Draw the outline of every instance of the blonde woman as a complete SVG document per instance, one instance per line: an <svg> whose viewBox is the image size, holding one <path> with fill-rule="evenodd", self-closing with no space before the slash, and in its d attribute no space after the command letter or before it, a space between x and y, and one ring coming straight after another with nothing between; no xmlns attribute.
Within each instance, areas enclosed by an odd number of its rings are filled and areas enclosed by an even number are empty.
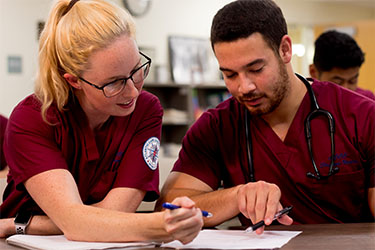
<svg viewBox="0 0 375 250"><path fill-rule="evenodd" d="M103 0L68 1L60 0L53 7L40 39L39 68L35 92L20 102L11 115L5 139L5 151L10 171L8 182L0 212L0 236L5 237L16 233L39 234L64 234L69 240L118 242L125 241L168 241L176 239L184 243L190 242L198 233L203 224L201 212L189 198L176 198L173 203L183 208L155 213L134 213L142 200L151 201L158 197L158 155L162 116L162 107L156 97L141 90L152 60L139 50L135 41L135 30L132 18L126 11Z"/></svg>

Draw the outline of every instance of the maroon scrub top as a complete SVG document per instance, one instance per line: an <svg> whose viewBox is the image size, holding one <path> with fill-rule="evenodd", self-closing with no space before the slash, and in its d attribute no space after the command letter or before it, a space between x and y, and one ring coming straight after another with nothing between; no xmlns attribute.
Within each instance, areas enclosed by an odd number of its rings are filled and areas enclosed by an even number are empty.
<svg viewBox="0 0 375 250"><path fill-rule="evenodd" d="M259 117L250 117L250 129L252 137L253 153L252 152L255 179L277 184L282 192L281 202L283 206L295 206L290 214L296 223L317 223L373 221L367 200L367 194L368 188L374 187L374 161L375 103L335 84L315 81L312 85L320 107L331 112L335 120L335 147L334 164L340 169L338 173L325 180L318 180L307 177L306 173L311 172L315 173L310 159L304 131L304 121L311 109L309 96L306 94L283 142L263 119ZM183 140L183 145L173 171L183 172L198 178L215 190L222 185L226 188L249 182L249 173L246 142L244 114L245 107L241 105L232 97L215 108L207 111L201 117L191 128ZM331 158L330 139L327 120L319 117L312 120L313 150L316 163L321 174L327 175ZM243 217L241 221L247 225L251 222Z"/></svg>
<svg viewBox="0 0 375 250"><path fill-rule="evenodd" d="M366 90L358 87L357 88L355 91L355 92L367 97L373 100L375 100L375 95L370 90Z"/></svg>
<svg viewBox="0 0 375 250"><path fill-rule="evenodd" d="M156 160L154 165L146 162L149 158L143 156L144 146L151 146L150 141L157 144L160 139L163 110L157 97L143 90L138 98L134 112L124 117L110 117L97 134L93 133L89 126L87 117L76 99L71 101L72 105L64 112L59 112L55 106L51 106L48 111L48 118L54 125L49 125L42 120L40 109L40 103L33 94L23 100L14 110L8 122L8 128L5 139L5 152L10 169L8 179L8 183L3 197L4 201L0 208L0 216L3 218L15 216L20 207L32 210L36 213L43 214L24 188L23 183L29 178L39 173L53 169L66 169L71 172L77 184L81 198L84 204L92 204L102 201L110 190L117 187L123 187L134 188L146 191L144 200L152 201L159 197L159 174Z"/></svg>
<svg viewBox="0 0 375 250"><path fill-rule="evenodd" d="M8 119L5 117L1 115L0 116L0 170L4 169L7 165L6 159L5 158L3 146L5 131L7 125Z"/></svg>

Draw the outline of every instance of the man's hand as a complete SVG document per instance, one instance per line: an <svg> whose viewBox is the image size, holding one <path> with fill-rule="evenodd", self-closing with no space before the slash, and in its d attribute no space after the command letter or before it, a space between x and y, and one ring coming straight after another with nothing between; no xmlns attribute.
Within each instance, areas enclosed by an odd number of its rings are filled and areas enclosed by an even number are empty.
<svg viewBox="0 0 375 250"><path fill-rule="evenodd" d="M265 224L269 225L272 223L274 216L278 211L282 209L280 202L281 192L277 185L268 183L263 181L259 181L241 185L238 189L237 194L237 199L239 211L254 224L264 219ZM287 215L283 215L278 220L281 224L288 225L292 224L293 220ZM259 234L263 233L264 228L263 227L256 230L256 233Z"/></svg>

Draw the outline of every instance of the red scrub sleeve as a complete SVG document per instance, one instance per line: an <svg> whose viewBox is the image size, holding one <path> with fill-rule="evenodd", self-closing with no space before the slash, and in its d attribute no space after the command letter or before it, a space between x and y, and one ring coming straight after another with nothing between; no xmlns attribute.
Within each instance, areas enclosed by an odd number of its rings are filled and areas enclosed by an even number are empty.
<svg viewBox="0 0 375 250"><path fill-rule="evenodd" d="M14 179L17 188L22 190L24 181L35 175L48 170L62 168L67 169L66 162L61 152L54 141L54 132L53 127L44 122L42 119L39 106L35 97L31 96L21 102L14 110L9 119L4 147L5 151L5 156L9 165L11 174ZM50 112L48 115L52 122L57 122L56 116Z"/></svg>
<svg viewBox="0 0 375 250"><path fill-rule="evenodd" d="M183 140L182 147L180 151L178 160L176 162L172 171L183 172L201 180L208 185L215 191L220 185L223 166L221 158L222 157L216 153L221 151L219 149L220 142L218 140L216 129L218 125L214 115L208 112L204 112L201 116L192 126L188 131Z"/></svg>
<svg viewBox="0 0 375 250"><path fill-rule="evenodd" d="M361 113L357 123L359 138L359 144L361 149L360 154L364 155L366 170L368 174L367 176L370 189L375 187L375 102L365 99L367 100L363 100L363 104L361 103L359 110L366 111Z"/></svg>

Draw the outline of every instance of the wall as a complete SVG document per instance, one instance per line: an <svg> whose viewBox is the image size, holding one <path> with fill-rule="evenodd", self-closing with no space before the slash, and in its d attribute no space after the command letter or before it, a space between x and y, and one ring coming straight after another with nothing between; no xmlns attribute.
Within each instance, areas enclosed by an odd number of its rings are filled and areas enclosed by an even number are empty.
<svg viewBox="0 0 375 250"><path fill-rule="evenodd" d="M37 56L38 46L36 36L37 22L47 16L51 0L0 0L0 32L1 36L0 43L0 113L8 116L15 105L22 99L33 91L33 79L37 65ZM167 40L168 35L184 35L204 38L208 38L212 18L216 11L231 0L153 0L150 12L144 17L136 18L138 42L140 46L153 47L156 52L154 60L155 64L168 65ZM375 8L359 7L336 3L329 4L318 1L296 0L276 0L282 9L289 24L296 24L309 27L317 23L326 23L350 21L365 19L375 19ZM21 56L23 60L23 70L21 74L7 74L7 59L9 55ZM110 0L112 1L121 5L121 0Z"/></svg>
<svg viewBox="0 0 375 250"><path fill-rule="evenodd" d="M0 32L1 36L0 41L0 114L8 116L15 105L22 99L33 91L33 80L37 67L37 55L38 51L37 30L37 22L46 18L51 0L0 0ZM22 57L22 73L18 74L14 73L9 75L8 71L7 60L8 56L18 56Z"/></svg>
<svg viewBox="0 0 375 250"><path fill-rule="evenodd" d="M159 64L166 64L168 60L167 40L166 39L168 35L184 35L207 38L209 37L212 18L220 8L232 0L153 0L150 11L143 17L136 18L137 30L137 34L139 45L156 48L156 56L155 61ZM326 3L317 1L295 0L276 0L276 2L282 9L288 23L306 26L312 26L316 24L361 20L365 19L375 19L375 8L359 7L338 3ZM121 0L111 0L116 3L121 4Z"/></svg>

